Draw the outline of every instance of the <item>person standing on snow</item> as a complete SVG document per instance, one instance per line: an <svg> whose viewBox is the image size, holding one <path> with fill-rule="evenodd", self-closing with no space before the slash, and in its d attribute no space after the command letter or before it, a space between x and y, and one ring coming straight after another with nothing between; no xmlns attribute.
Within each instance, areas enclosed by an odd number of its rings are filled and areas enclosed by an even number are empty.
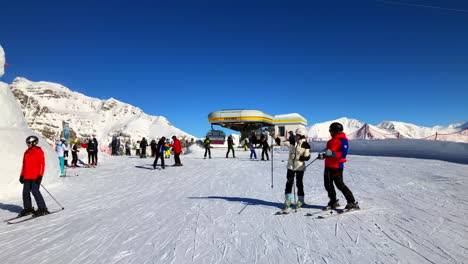
<svg viewBox="0 0 468 264"><path fill-rule="evenodd" d="M327 207L330 208L335 208L339 206L338 199L336 199L336 192L333 184L343 193L347 201L346 210L359 209L358 203L356 202L352 192L350 190L343 182L343 177L344 163L346 162L346 158L349 148L347 136L343 132L343 127L340 123L334 122L329 126L329 131L332 138L328 141L323 153L319 153L318 159L325 159L324 182L325 189L326 189L330 200Z"/></svg>
<svg viewBox="0 0 468 264"><path fill-rule="evenodd" d="M291 146L294 146L296 141L296 136L294 136L293 131L289 131L289 136L288 140Z"/></svg>
<svg viewBox="0 0 468 264"><path fill-rule="evenodd" d="M77 153L79 152L78 147L78 140L76 139L72 142L74 142L74 144L72 148L72 167L80 167L77 164L78 161L78 157Z"/></svg>
<svg viewBox="0 0 468 264"><path fill-rule="evenodd" d="M204 159L206 159L208 153L209 156L209 159L211 159L211 149L210 151L211 145L211 141L207 136L204 141L205 152L204 155Z"/></svg>
<svg viewBox="0 0 468 264"><path fill-rule="evenodd" d="M257 159L256 151L255 150L253 144L251 140L250 140L248 141L247 142L248 146L251 152L250 154L250 158L251 160L253 156L255 160L256 159Z"/></svg>
<svg viewBox="0 0 468 264"><path fill-rule="evenodd" d="M131 146L129 141L128 140L125 144L125 155L130 156L131 154Z"/></svg>
<svg viewBox="0 0 468 264"><path fill-rule="evenodd" d="M173 143L173 144L168 145L173 148L174 154L175 164L172 166L183 166L180 159L180 155L182 152L181 142L177 138L175 135L173 137L172 135Z"/></svg>
<svg viewBox="0 0 468 264"><path fill-rule="evenodd" d="M45 159L43 150L37 146L39 139L35 136L30 136L26 138L26 143L28 147L24 154L22 168L19 180L22 185L23 183L23 193L22 191L24 209L18 214L18 217L34 214L34 216L41 216L49 213L42 195L41 196L40 187L45 168ZM32 203L30 193L32 193L39 209L35 212Z"/></svg>
<svg viewBox="0 0 468 264"><path fill-rule="evenodd" d="M166 139L166 141L164 145L165 147L165 158L169 159L171 154L170 140L168 139Z"/></svg>
<svg viewBox="0 0 468 264"><path fill-rule="evenodd" d="M296 136L297 142L291 146L289 154L287 169L287 179L285 191L285 207L283 211L289 210L291 206L292 192L294 181L296 179L297 192L298 196L298 200L295 208L301 208L305 204L304 200L303 179L305 168L305 161L310 160L310 146L306 140L306 130L303 126L296 129Z"/></svg>
<svg viewBox="0 0 468 264"><path fill-rule="evenodd" d="M232 154L234 159L235 157L234 144L232 135L231 134L228 138L228 149L226 154L226 158L228 158L229 153L232 149Z"/></svg>
<svg viewBox="0 0 468 264"><path fill-rule="evenodd" d="M98 161L98 142L96 138L94 137L93 136L94 150L94 165L97 165Z"/></svg>
<svg viewBox="0 0 468 264"><path fill-rule="evenodd" d="M157 144L155 140L153 139L150 143L151 152L151 156L154 157L158 154L156 154L157 150ZM158 142L159 144L159 141Z"/></svg>
<svg viewBox="0 0 468 264"><path fill-rule="evenodd" d="M60 141L56 141L56 148L55 146L56 153L58 156L60 168L60 177L66 176L64 174L64 154L63 143Z"/></svg>
<svg viewBox="0 0 468 264"><path fill-rule="evenodd" d="M266 137L263 137L261 141L262 151L262 156L261 160L265 160L264 157L266 153L266 157L268 161L269 159L268 151L270 151L270 147L267 141Z"/></svg>
<svg viewBox="0 0 468 264"><path fill-rule="evenodd" d="M68 162L68 158L69 154L70 146L66 140L64 139L61 140L62 144L62 147L64 151L64 165L68 167L69 166Z"/></svg>
<svg viewBox="0 0 468 264"><path fill-rule="evenodd" d="M94 152L95 148L94 143L90 138L89 140L86 148L88 155L88 165L95 165L95 162L94 157L95 159Z"/></svg>
<svg viewBox="0 0 468 264"><path fill-rule="evenodd" d="M146 158L146 148L148 145L147 140L143 137L140 143L141 152L140 157L141 158Z"/></svg>
<svg viewBox="0 0 468 264"><path fill-rule="evenodd" d="M164 153L165 151L165 140L167 139L163 136L158 142L156 146L155 147L155 159L153 163L153 169L156 169L158 159L161 158L161 168L164 169L165 169Z"/></svg>

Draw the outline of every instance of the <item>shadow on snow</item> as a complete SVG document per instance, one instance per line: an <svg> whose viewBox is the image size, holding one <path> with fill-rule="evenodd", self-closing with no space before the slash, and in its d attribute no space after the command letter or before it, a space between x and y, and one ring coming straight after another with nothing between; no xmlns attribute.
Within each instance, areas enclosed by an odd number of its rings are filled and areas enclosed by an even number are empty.
<svg viewBox="0 0 468 264"><path fill-rule="evenodd" d="M212 196L209 196L205 197L187 197L190 199L218 199L225 200L231 202L236 202L243 203L247 205L256 205L272 207L280 209L283 209L284 205L283 203L273 202L258 199L252 198L234 197ZM318 205L314 205L307 204L301 208L320 209L324 209L325 207L326 206Z"/></svg>

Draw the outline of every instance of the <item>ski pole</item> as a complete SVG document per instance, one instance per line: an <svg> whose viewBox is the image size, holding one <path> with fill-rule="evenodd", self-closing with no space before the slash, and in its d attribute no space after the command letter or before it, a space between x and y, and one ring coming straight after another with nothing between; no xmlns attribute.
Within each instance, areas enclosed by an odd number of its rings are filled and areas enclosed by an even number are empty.
<svg viewBox="0 0 468 264"><path fill-rule="evenodd" d="M318 159L318 157L316 158L309 163L305 168L306 168Z"/></svg>
<svg viewBox="0 0 468 264"><path fill-rule="evenodd" d="M44 186L44 185L41 184L41 186L45 189L43 190L47 190L46 191L54 200L62 209L63 211L64 209L64 208L52 195Z"/></svg>
<svg viewBox="0 0 468 264"><path fill-rule="evenodd" d="M294 200L295 208L295 212L297 212L297 203L296 194L296 190L295 179L296 175L293 175L293 179L294 195Z"/></svg>

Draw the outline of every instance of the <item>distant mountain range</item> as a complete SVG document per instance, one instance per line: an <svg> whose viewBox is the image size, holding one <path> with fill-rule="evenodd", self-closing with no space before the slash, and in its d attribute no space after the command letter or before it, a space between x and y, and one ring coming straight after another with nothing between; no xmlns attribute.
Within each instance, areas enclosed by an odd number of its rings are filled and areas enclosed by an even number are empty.
<svg viewBox="0 0 468 264"><path fill-rule="evenodd" d="M140 109L112 98L105 100L89 97L71 90L59 84L47 82L33 82L23 78L16 78L10 86L12 92L19 103L29 127L41 134L51 142L60 138L63 130L62 121L68 122L70 127L70 134L74 137L85 140L94 136L101 142L106 143L110 142L113 136L118 136L123 140L131 139L133 143L145 136L149 140L163 136L170 137L174 135L190 139L195 137L175 127L164 116L153 116L146 114Z"/></svg>
<svg viewBox="0 0 468 264"><path fill-rule="evenodd" d="M72 137L85 140L94 136L100 141L106 143L110 142L113 136L118 136L123 140L130 140L134 142L144 137L152 139L164 136L168 137L173 135L186 138L190 140L195 137L175 127L164 116L151 116L145 113L140 109L112 98L105 100L89 97L69 89L59 84L47 82L35 82L22 78L17 78L9 86L20 106L29 127L40 134L51 142L60 138L63 130L62 121L69 122ZM468 122L459 123L447 126L423 127L407 123L392 121L385 121L375 125L367 124L358 120L344 117L339 119L312 125L308 129L308 138L314 140L326 140L330 138L328 130L329 126L332 122L338 122L342 124L349 139L367 139L408 138L419 139L423 138L463 142L468 142Z"/></svg>
<svg viewBox="0 0 468 264"><path fill-rule="evenodd" d="M380 139L393 138L432 139L462 142L468 143L468 122L464 122L450 125L445 127L441 126L429 127L423 127L408 123L393 121L383 121L374 126L355 119L351 119L344 117L339 119L316 124L309 127L308 130L308 137L317 140L326 140L330 138L330 135L328 130L331 123L338 122L342 124L349 139Z"/></svg>

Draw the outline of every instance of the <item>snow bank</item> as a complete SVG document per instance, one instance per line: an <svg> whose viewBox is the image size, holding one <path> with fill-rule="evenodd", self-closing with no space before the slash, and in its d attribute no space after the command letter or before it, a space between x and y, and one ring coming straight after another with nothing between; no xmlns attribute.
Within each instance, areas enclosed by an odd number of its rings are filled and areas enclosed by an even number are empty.
<svg viewBox="0 0 468 264"><path fill-rule="evenodd" d="M1 45L0 46L0 77L2 77L4 73L4 68L5 58L5 54L3 49Z"/></svg>
<svg viewBox="0 0 468 264"><path fill-rule="evenodd" d="M379 156L406 157L411 158L434 159L459 163L468 164L468 144L464 143L445 141L422 140L412 139L388 139L384 140L349 140L349 155L356 155ZM313 152L318 152L326 147L326 142L309 142Z"/></svg>
<svg viewBox="0 0 468 264"><path fill-rule="evenodd" d="M1 170L0 179L0 197L4 197L12 195L20 196L22 188L18 180L20 175L24 150L28 149L25 143L26 136L35 135L39 137L39 142L38 146L42 147L45 153L46 165L44 180L45 185L58 181L59 169L58 158L53 148L47 144L45 140L36 133L29 129L24 119L23 114L11 91L6 83L0 82L0 147L0 166ZM0 46L0 66L4 64L4 55L3 50ZM0 77L3 73L3 68L1 68Z"/></svg>

